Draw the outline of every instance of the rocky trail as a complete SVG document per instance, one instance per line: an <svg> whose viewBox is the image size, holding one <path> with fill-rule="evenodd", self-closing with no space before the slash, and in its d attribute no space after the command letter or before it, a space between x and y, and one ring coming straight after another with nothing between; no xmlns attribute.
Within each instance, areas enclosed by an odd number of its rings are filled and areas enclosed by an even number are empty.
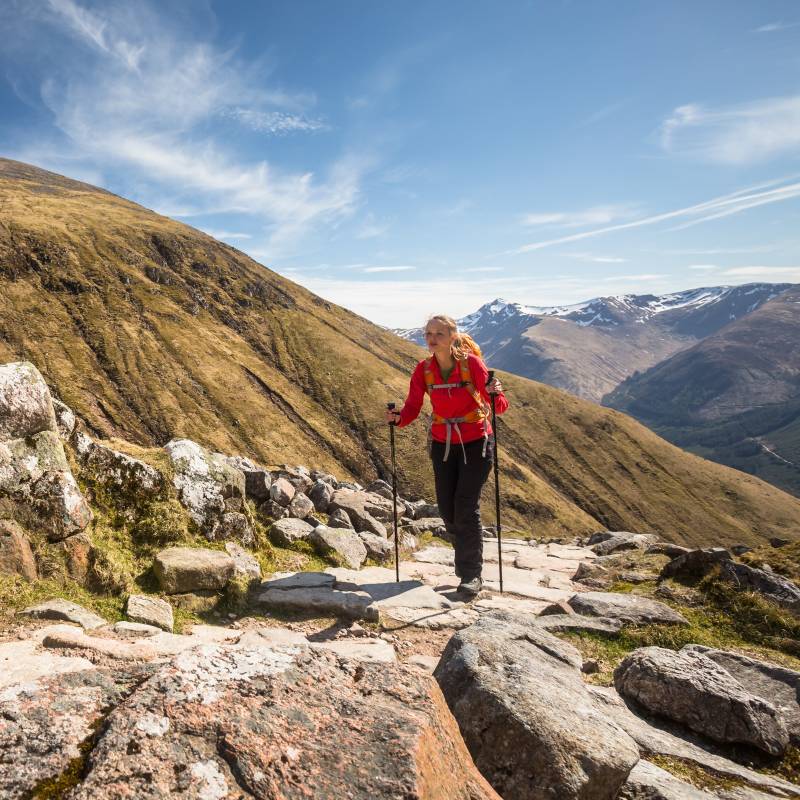
<svg viewBox="0 0 800 800"><path fill-rule="evenodd" d="M395 580L391 489L379 479L366 486L299 465L263 466L240 456L213 452L184 437L155 449L93 438L67 406L54 399L33 364L0 365L0 800L47 798L184 798L188 800L446 798L525 800L642 800L800 798L800 620L800 587L766 560L791 573L796 545L781 537L764 552L740 548L689 549L645 532L599 531L588 537L538 541L526 535L504 538L501 557L489 528L484 539L484 590L470 603L458 594L447 527L425 498L400 498L400 581Z"/></svg>

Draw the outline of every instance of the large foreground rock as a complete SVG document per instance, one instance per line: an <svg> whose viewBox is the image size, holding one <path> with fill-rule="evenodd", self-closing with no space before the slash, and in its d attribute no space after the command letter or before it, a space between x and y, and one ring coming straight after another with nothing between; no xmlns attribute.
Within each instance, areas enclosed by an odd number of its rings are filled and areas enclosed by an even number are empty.
<svg viewBox="0 0 800 800"><path fill-rule="evenodd" d="M365 562L367 555L367 548L357 533L344 529L330 528L324 525L319 525L309 534L308 539L321 555L332 558L353 569L357 569Z"/></svg>
<svg viewBox="0 0 800 800"><path fill-rule="evenodd" d="M691 644L684 647L683 651L702 653L723 668L749 692L768 701L777 708L786 723L792 743L800 746L800 672L775 664L748 657L738 653Z"/></svg>
<svg viewBox="0 0 800 800"><path fill-rule="evenodd" d="M174 622L173 610L170 604L160 598L141 595L130 595L126 602L125 612L127 617L131 621L153 626L170 632L173 630Z"/></svg>
<svg viewBox="0 0 800 800"><path fill-rule="evenodd" d="M0 365L0 516L15 519L30 529L43 531L51 541L58 541L81 531L92 521L92 513L70 470L59 434L49 389L39 371L27 361Z"/></svg>
<svg viewBox="0 0 800 800"><path fill-rule="evenodd" d="M218 591L224 588L235 572L235 564L232 558L225 552L200 548L171 547L161 551L154 560L153 570L161 588L167 594L202 591Z"/></svg>
<svg viewBox="0 0 800 800"><path fill-rule="evenodd" d="M332 513L338 510L342 510L346 512L355 530L359 532L364 531L387 537L386 526L380 521L379 516L386 520L391 519L391 502L377 495L373 495L348 489L339 489L334 492L328 506L328 513Z"/></svg>
<svg viewBox="0 0 800 800"><path fill-rule="evenodd" d="M800 586L779 574L756 568L745 564L728 561L720 565L720 577L732 584L739 589L758 593L767 599L789 610L795 614L800 615Z"/></svg>
<svg viewBox="0 0 800 800"><path fill-rule="evenodd" d="M29 541L18 524L12 520L0 519L0 575L19 575L29 581L34 581L37 577L37 571L36 562Z"/></svg>
<svg viewBox="0 0 800 800"><path fill-rule="evenodd" d="M173 482L180 501L209 540L218 540L237 537L246 545L252 544L254 535L245 504L246 484L244 473L230 464L227 457L210 451L189 439L171 440L165 447L174 469Z"/></svg>
<svg viewBox="0 0 800 800"><path fill-rule="evenodd" d="M531 623L525 616L493 611L469 627L455 634L448 644L435 673L477 766L505 800L571 799L596 800L615 798L640 754L632 739L596 709L580 676L581 657L574 648Z"/></svg>
<svg viewBox="0 0 800 800"><path fill-rule="evenodd" d="M639 648L625 657L615 670L614 681L619 694L651 712L675 721L717 742L747 744L775 756L782 755L789 743L788 731L782 717L772 704L748 692L725 670L700 652L688 650L677 652L657 647Z"/></svg>
<svg viewBox="0 0 800 800"><path fill-rule="evenodd" d="M289 518L279 519L270 526L269 533L270 540L275 544L279 546L290 547L295 541L307 539L314 529L313 526L301 519Z"/></svg>
<svg viewBox="0 0 800 800"><path fill-rule="evenodd" d="M90 758L87 773L71 800L85 800L145 797L158 800L185 796L207 800L227 798L287 798L373 800L456 798L467 800L499 800L472 763L433 678L414 668L396 664L343 661L331 653L286 646L246 649L206 646L178 655L112 713Z"/></svg>
<svg viewBox="0 0 800 800"><path fill-rule="evenodd" d="M651 624L655 623L670 624L689 624L683 616L666 605L652 599L633 594L602 592L586 592L574 595L569 601L569 605L579 614L610 618L633 624Z"/></svg>
<svg viewBox="0 0 800 800"><path fill-rule="evenodd" d="M77 624L87 630L92 630L106 625L106 620L76 603L60 598L54 598L26 608L19 615L38 619L61 620Z"/></svg>

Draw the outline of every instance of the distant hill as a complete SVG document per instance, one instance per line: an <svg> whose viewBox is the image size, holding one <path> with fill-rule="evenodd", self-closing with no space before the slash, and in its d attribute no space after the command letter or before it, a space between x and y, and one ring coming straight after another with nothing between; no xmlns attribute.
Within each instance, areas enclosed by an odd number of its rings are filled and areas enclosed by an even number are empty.
<svg viewBox="0 0 800 800"><path fill-rule="evenodd" d="M0 160L0 361L27 359L37 364L56 394L84 418L94 435L154 446L184 435L222 452L244 454L268 464L299 463L366 480L388 473L388 437L381 410L386 401L404 399L412 366L424 354L418 347L348 311L327 302L211 237L104 191L18 162ZM501 476L506 524L542 535L580 534L603 528L659 532L671 540L699 544L751 542L800 530L800 501L759 480L680 451L625 415L526 379L503 373L512 405L501 426ZM399 485L406 496L434 496L422 422L398 432Z"/></svg>
<svg viewBox="0 0 800 800"><path fill-rule="evenodd" d="M723 286L689 290L667 295L632 295L601 297L580 304L556 307L533 307L497 299L458 321L460 328L470 333L479 343L493 366L561 388L586 399L598 402L630 375L649 368L679 351L687 348L728 324L751 313L791 284L761 284L730 287ZM422 329L398 330L401 336L422 344Z"/></svg>
<svg viewBox="0 0 800 800"><path fill-rule="evenodd" d="M632 414L670 440L692 451L759 476L800 496L800 288L794 286L762 305L754 312L728 325L694 346L675 355L641 374L629 378L603 400L606 404Z"/></svg>

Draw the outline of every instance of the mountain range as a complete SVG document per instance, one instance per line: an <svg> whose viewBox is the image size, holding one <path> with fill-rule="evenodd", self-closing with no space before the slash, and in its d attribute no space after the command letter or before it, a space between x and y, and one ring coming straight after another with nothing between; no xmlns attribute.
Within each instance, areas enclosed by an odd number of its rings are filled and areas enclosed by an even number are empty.
<svg viewBox="0 0 800 800"><path fill-rule="evenodd" d="M207 235L98 188L18 162L0 159L0 361L30 360L41 370L53 392L82 418L91 434L107 439L119 437L147 447L185 436L221 452L247 456L268 465L306 464L365 482L390 473L388 437L382 411L388 400L403 402L413 366L425 353L413 343L319 297ZM649 531L689 544L754 543L800 530L800 501L760 480L694 456L671 445L628 416L526 378L502 372L511 405L500 426L500 460L504 523L542 536L579 535L602 529ZM434 495L422 421L398 432L398 479L405 497ZM551 324L581 326L552 317Z"/></svg>

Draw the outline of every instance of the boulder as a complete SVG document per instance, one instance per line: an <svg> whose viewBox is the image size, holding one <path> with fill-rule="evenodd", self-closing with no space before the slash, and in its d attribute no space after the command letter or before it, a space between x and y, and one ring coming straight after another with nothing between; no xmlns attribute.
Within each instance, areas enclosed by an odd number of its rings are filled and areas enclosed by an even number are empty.
<svg viewBox="0 0 800 800"><path fill-rule="evenodd" d="M304 467L292 467L284 464L280 469L272 471L273 480L282 479L290 483L296 492L305 493L310 489L314 481L310 476L310 472Z"/></svg>
<svg viewBox="0 0 800 800"><path fill-rule="evenodd" d="M446 533L445 524L441 517L424 517L416 519L410 523L403 526L403 530L414 535L419 536L426 532L437 534Z"/></svg>
<svg viewBox="0 0 800 800"><path fill-rule="evenodd" d="M432 676L402 664L351 660L317 648L266 644L251 649L209 644L180 654L143 685L108 718L80 784L71 793L72 800L94 800L99 797L199 798L210 800L239 797L373 800L463 798L471 800L500 800L474 767Z"/></svg>
<svg viewBox="0 0 800 800"><path fill-rule="evenodd" d="M620 632L623 623L619 620L600 617L594 617L584 616L573 612L569 614L555 614L540 616L535 619L536 624L548 631L562 632L567 631L583 631L608 635L615 635Z"/></svg>
<svg viewBox="0 0 800 800"><path fill-rule="evenodd" d="M270 496L271 500L280 506L284 507L288 507L295 495L295 488L286 478L278 477L272 482L270 490Z"/></svg>
<svg viewBox="0 0 800 800"><path fill-rule="evenodd" d="M382 479L378 479L373 481L364 488L366 492L378 495L391 501L393 497L393 492L392 485Z"/></svg>
<svg viewBox="0 0 800 800"><path fill-rule="evenodd" d="M381 562L391 560L394 555L394 546L392 541L374 534L365 532L356 534L364 544L367 550L367 556L373 560Z"/></svg>
<svg viewBox="0 0 800 800"><path fill-rule="evenodd" d="M588 580L601 580L605 578L610 578L608 569L601 565L583 561L579 563L571 580L582 582Z"/></svg>
<svg viewBox="0 0 800 800"><path fill-rule="evenodd" d="M303 520L293 518L279 519L271 525L268 534L270 539L275 545L287 547L291 546L295 541L307 539L315 528Z"/></svg>
<svg viewBox="0 0 800 800"><path fill-rule="evenodd" d="M51 674L33 675L32 669L22 682L11 686L0 694L0 792L0 797L7 799L49 796L41 791L48 786L59 787L61 777L73 774L76 764L81 765L85 755L85 746L102 722L108 711L124 700L154 670L151 665L126 665L112 669L95 669L88 660L53 655L52 650L46 657L59 666L71 662L83 662L83 668L66 672L55 670ZM64 796L58 787L51 797ZM102 789L96 797L110 797ZM36 656L42 663L46 656Z"/></svg>
<svg viewBox="0 0 800 800"><path fill-rule="evenodd" d="M771 547L776 548L780 548L792 543L792 540L781 537L772 537L768 540Z"/></svg>
<svg viewBox="0 0 800 800"><path fill-rule="evenodd" d="M594 592L577 593L567 602L579 614L616 619L629 624L689 624L683 616L666 605L652 599L633 594L602 592Z"/></svg>
<svg viewBox="0 0 800 800"><path fill-rule="evenodd" d="M334 488L328 483L321 480L317 480L308 491L308 497L312 502L316 511L320 513L327 513L329 505L334 493Z"/></svg>
<svg viewBox="0 0 800 800"><path fill-rule="evenodd" d="M173 482L180 501L208 540L224 539L234 530L247 541L251 541L254 535L245 504L245 479L243 473L229 464L226 457L218 453L214 453L187 439L177 439L169 442L164 448L172 462L174 473ZM239 522L223 518L226 513L245 514L246 526L241 532Z"/></svg>
<svg viewBox="0 0 800 800"><path fill-rule="evenodd" d="M724 669L749 692L766 700L776 707L786 724L791 742L795 745L800 745L800 673L786 667L752 658L741 654L694 644L684 646L683 651L701 653Z"/></svg>
<svg viewBox="0 0 800 800"><path fill-rule="evenodd" d="M411 516L416 520L427 518L436 518L441 517L439 510L438 505L429 503L424 500L420 500L407 504L410 506Z"/></svg>
<svg viewBox="0 0 800 800"><path fill-rule="evenodd" d="M378 511L385 516L386 508L380 504L388 504L388 518L391 518L391 502L377 496L346 489L338 489L334 493L329 505L329 514L339 509L344 510L348 515L356 531L367 531L384 537L388 534L385 527L372 512ZM375 498L381 502L375 502Z"/></svg>
<svg viewBox="0 0 800 800"><path fill-rule="evenodd" d="M0 574L11 575L18 575L29 581L34 581L37 577L37 571L36 562L28 539L18 524L12 520L0 519Z"/></svg>
<svg viewBox="0 0 800 800"><path fill-rule="evenodd" d="M88 651L112 659L124 661L151 661L157 657L157 652L149 643L139 640L131 642L108 637L90 636L81 631L73 629L68 630L48 632L42 639L42 646L46 648Z"/></svg>
<svg viewBox="0 0 800 800"><path fill-rule="evenodd" d="M0 441L15 439L25 439L45 431L57 433L57 424L49 389L42 376L31 362L13 362L0 365Z"/></svg>
<svg viewBox="0 0 800 800"><path fill-rule="evenodd" d="M304 519L308 517L314 510L314 506L311 500L305 495L301 493L296 493L288 507L290 516L295 518Z"/></svg>
<svg viewBox="0 0 800 800"><path fill-rule="evenodd" d="M375 622L379 621L380 613L371 596L364 591L333 588L333 581L326 585L293 585L274 586L271 581L261 585L266 589L258 595L257 603L269 609L286 609L296 612L318 616L327 614L355 619L364 619Z"/></svg>
<svg viewBox="0 0 800 800"><path fill-rule="evenodd" d="M325 473L324 471L316 470L312 470L310 473L310 477L314 482L319 481L323 482L329 485L334 489L338 488L339 482L336 477L329 473Z"/></svg>
<svg viewBox="0 0 800 800"><path fill-rule="evenodd" d="M647 547L657 542L657 536L650 534L638 534L627 532L615 533L599 542L591 545L590 549L598 555L603 556L609 555L626 550L639 549L643 550Z"/></svg>
<svg viewBox="0 0 800 800"><path fill-rule="evenodd" d="M309 534L308 539L320 554L333 559L353 569L359 569L367 558L367 548L356 533L348 530L330 528L320 524Z"/></svg>
<svg viewBox="0 0 800 800"><path fill-rule="evenodd" d="M505 800L550 800L554 798L590 800L614 799L640 754L632 739L596 709L581 678L582 657L574 648L538 627L528 616L506 612L488 612L474 624L453 635L434 673L479 770Z"/></svg>
<svg viewBox="0 0 800 800"><path fill-rule="evenodd" d="M105 619L77 604L60 598L55 598L24 609L19 615L40 619L61 620L74 623L89 631L107 625Z"/></svg>
<svg viewBox="0 0 800 800"><path fill-rule="evenodd" d="M702 653L688 650L677 652L658 647L639 648L627 655L614 671L615 688L623 697L635 702L650 712L677 722L717 742L751 745L773 756L783 755L789 743L789 735L782 717L772 704L748 692L728 672Z"/></svg>
<svg viewBox="0 0 800 800"><path fill-rule="evenodd" d="M646 547L645 552L647 554L663 554L668 556L673 559L690 552L690 548L669 542L656 542Z"/></svg>
<svg viewBox="0 0 800 800"><path fill-rule="evenodd" d="M731 553L737 557L743 555L748 552L752 552L753 548L747 545L741 544L737 544L730 547Z"/></svg>
<svg viewBox="0 0 800 800"><path fill-rule="evenodd" d="M789 610L795 614L800 614L800 587L788 579L774 572L763 570L744 564L731 561L724 561L720 566L720 578L732 584L741 590L755 592L769 600Z"/></svg>
<svg viewBox="0 0 800 800"><path fill-rule="evenodd" d="M259 505L258 511L261 516L270 520L277 520L289 517L288 508L282 506L270 499Z"/></svg>
<svg viewBox="0 0 800 800"><path fill-rule="evenodd" d="M57 426L58 433L62 441L69 441L73 434L77 424L77 420L75 414L66 404L55 398L52 399Z"/></svg>
<svg viewBox="0 0 800 800"><path fill-rule="evenodd" d="M345 510L341 508L334 511L328 515L328 526L334 528L342 528L353 529L353 526L349 516Z"/></svg>
<svg viewBox="0 0 800 800"><path fill-rule="evenodd" d="M169 603L159 598L140 595L130 595L127 600L125 608L125 614L130 621L157 627L172 633L174 625L173 609Z"/></svg>
<svg viewBox="0 0 800 800"><path fill-rule="evenodd" d="M245 490L247 498L252 499L257 505L269 499L272 480L270 472L249 459L239 456L227 457L227 462L233 467L241 471L245 477Z"/></svg>
<svg viewBox="0 0 800 800"><path fill-rule="evenodd" d="M262 574L260 565L257 559L235 542L226 542L225 549L228 554L234 561L234 576L244 578L251 581L257 581L261 580Z"/></svg>
<svg viewBox="0 0 800 800"><path fill-rule="evenodd" d="M215 592L223 589L234 574L235 566L233 559L225 552L200 548L171 547L159 552L154 561L153 570L161 588L166 594L175 594L203 590Z"/></svg>
<svg viewBox="0 0 800 800"><path fill-rule="evenodd" d="M91 539L85 531L68 537L60 541L48 544L47 549L50 554L55 554L59 560L63 560L68 576L72 579L81 584L85 583L89 574L90 564L92 559L93 549Z"/></svg>
<svg viewBox="0 0 800 800"><path fill-rule="evenodd" d="M723 562L731 560L731 554L727 549L719 547L692 550L677 557L664 566L658 580L672 578L682 581L696 581L703 577L714 568Z"/></svg>

